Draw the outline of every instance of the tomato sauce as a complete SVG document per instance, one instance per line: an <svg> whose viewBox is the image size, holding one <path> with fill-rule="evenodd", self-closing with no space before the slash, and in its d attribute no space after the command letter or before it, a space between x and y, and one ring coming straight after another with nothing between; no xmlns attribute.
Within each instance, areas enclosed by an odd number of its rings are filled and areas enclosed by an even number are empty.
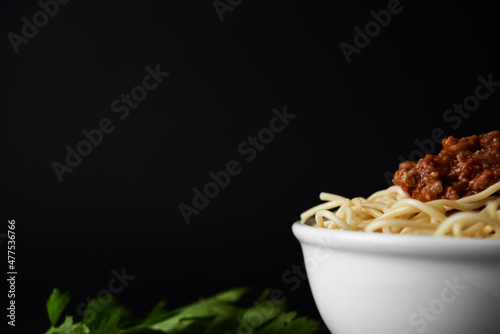
<svg viewBox="0 0 500 334"><path fill-rule="evenodd" d="M400 163L393 179L393 183L400 186L414 198L425 202L437 199L447 199L454 200L481 192L490 186L500 181L500 131L494 131L479 135L474 135L458 139L451 136L442 140L442 150L436 155L428 154L417 162L408 161Z"/></svg>

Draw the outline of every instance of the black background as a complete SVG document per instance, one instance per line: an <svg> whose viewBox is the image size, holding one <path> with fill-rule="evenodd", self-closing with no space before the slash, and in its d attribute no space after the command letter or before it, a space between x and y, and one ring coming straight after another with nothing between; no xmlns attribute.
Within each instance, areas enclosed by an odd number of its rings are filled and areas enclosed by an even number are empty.
<svg viewBox="0 0 500 334"><path fill-rule="evenodd" d="M141 316L161 298L166 298L172 308L235 286L269 287L282 290L291 307L303 315L319 318L306 280L297 286L283 279L283 274L303 261L299 245L290 230L299 213L319 202L318 195L323 190L352 197L365 196L388 185L384 172L396 170L399 154L407 158L418 147L414 141L429 139L434 128L457 137L499 129L498 91L485 101L456 129L442 119L445 111L474 93L480 75L500 80L498 44L498 15L492 6L475 3L402 1L403 10L347 64L338 43L353 43L355 25L362 28L373 19L369 12L387 8L387 1L270 1L244 0L220 20L211 1L112 1L88 2L74 0L67 4L16 54L6 35L10 32L21 33L23 15L30 19L40 8L36 1L1 2L2 59L1 90L2 218L0 232L6 233L8 219L15 219L17 243L17 333L42 333L50 326L43 306L53 287L72 292L71 314L77 305L107 286L113 269L123 269L136 277L116 298ZM83 137L80 131L94 129L105 116L112 119L117 128L60 183L51 166L52 161L64 162L66 144L74 148ZM229 160L241 161L242 172L187 225L177 206L192 203L194 186L200 189L210 180L209 171L222 171ZM110 109L111 102L141 83L149 64L171 74L122 122ZM273 108L283 109L298 116L250 163L237 150L239 144L269 125ZM7 328L4 315L1 327Z"/></svg>

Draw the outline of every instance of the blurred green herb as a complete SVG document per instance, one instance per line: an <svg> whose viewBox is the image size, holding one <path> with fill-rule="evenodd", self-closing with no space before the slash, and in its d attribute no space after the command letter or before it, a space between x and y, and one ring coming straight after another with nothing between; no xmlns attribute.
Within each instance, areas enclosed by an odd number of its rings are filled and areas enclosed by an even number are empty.
<svg viewBox="0 0 500 334"><path fill-rule="evenodd" d="M54 289L52 293L46 303L46 307L50 322L52 326L55 326L59 319L62 313L67 306L70 300L70 297L68 293L61 294L59 290Z"/></svg>
<svg viewBox="0 0 500 334"><path fill-rule="evenodd" d="M287 312L285 303L278 300L266 299L269 294L267 289L252 306L246 307L237 305L249 290L245 288L236 288L218 294L209 298L203 298L196 302L173 310L165 310L165 301L160 301L144 319L134 319L129 311L114 300L102 302L98 299L88 303L81 322L75 323L72 316L66 316L63 322L56 327L70 299L68 292L63 294L57 288L53 291L46 304L51 326L45 334L159 334L163 333L176 334L237 334L241 333L250 334L301 334L316 333L318 322L306 317L297 317L297 312ZM95 312L98 305L100 312Z"/></svg>

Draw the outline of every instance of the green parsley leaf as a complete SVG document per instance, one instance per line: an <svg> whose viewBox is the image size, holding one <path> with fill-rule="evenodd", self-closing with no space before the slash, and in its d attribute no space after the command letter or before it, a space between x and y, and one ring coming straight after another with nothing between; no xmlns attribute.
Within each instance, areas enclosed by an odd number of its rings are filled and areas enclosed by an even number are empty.
<svg viewBox="0 0 500 334"><path fill-rule="evenodd" d="M54 289L46 303L46 307L47 311L52 327L56 326L62 313L66 308L70 300L70 296L68 292L60 294L62 293L58 289Z"/></svg>
<svg viewBox="0 0 500 334"><path fill-rule="evenodd" d="M91 300L87 305L84 314L82 322L92 331L92 334L110 334L112 329L116 329L128 327L132 322L132 314L124 307L118 304L115 298L110 295L107 295L100 298Z"/></svg>
<svg viewBox="0 0 500 334"><path fill-rule="evenodd" d="M261 329L255 332L255 334L273 334L277 333L282 334L309 333L315 333L318 327L318 322L304 317L296 318L297 314L296 312L288 312L279 314L274 320Z"/></svg>
<svg viewBox="0 0 500 334"><path fill-rule="evenodd" d="M48 334L90 334L90 331L87 326L81 323L75 324L73 324L73 317L69 316L66 316L64 323L60 326L56 328L52 327L45 333Z"/></svg>
<svg viewBox="0 0 500 334"><path fill-rule="evenodd" d="M172 310L166 310L164 301L159 302L144 319L133 319L131 313L110 296L90 301L85 310L82 322L74 324L72 317L67 316L64 323L56 329L53 324L45 334L232 334L236 333L257 334L309 334L316 333L318 326L317 321L304 317L297 317L297 312L286 312L286 306L283 301L268 299L270 289L266 290L250 306L244 307L240 305L243 297L250 290L247 288L235 288L208 298L202 298L191 304ZM69 301L69 294L52 293L47 304L48 313L52 315L51 322L57 320Z"/></svg>
<svg viewBox="0 0 500 334"><path fill-rule="evenodd" d="M250 288L235 288L218 294L210 298L221 302L232 303L239 301L245 294L249 292Z"/></svg>

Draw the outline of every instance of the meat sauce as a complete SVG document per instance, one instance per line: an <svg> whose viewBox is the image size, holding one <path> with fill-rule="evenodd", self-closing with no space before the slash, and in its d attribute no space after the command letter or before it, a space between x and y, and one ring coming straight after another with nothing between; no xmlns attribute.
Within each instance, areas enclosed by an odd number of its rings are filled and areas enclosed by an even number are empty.
<svg viewBox="0 0 500 334"><path fill-rule="evenodd" d="M408 161L400 163L392 181L395 185L399 185L415 199L425 202L437 199L447 199L454 200L481 192L490 186L500 181L500 131L493 131L488 133L466 137L458 139L451 136L442 140L442 150L436 155L428 154L417 162Z"/></svg>

